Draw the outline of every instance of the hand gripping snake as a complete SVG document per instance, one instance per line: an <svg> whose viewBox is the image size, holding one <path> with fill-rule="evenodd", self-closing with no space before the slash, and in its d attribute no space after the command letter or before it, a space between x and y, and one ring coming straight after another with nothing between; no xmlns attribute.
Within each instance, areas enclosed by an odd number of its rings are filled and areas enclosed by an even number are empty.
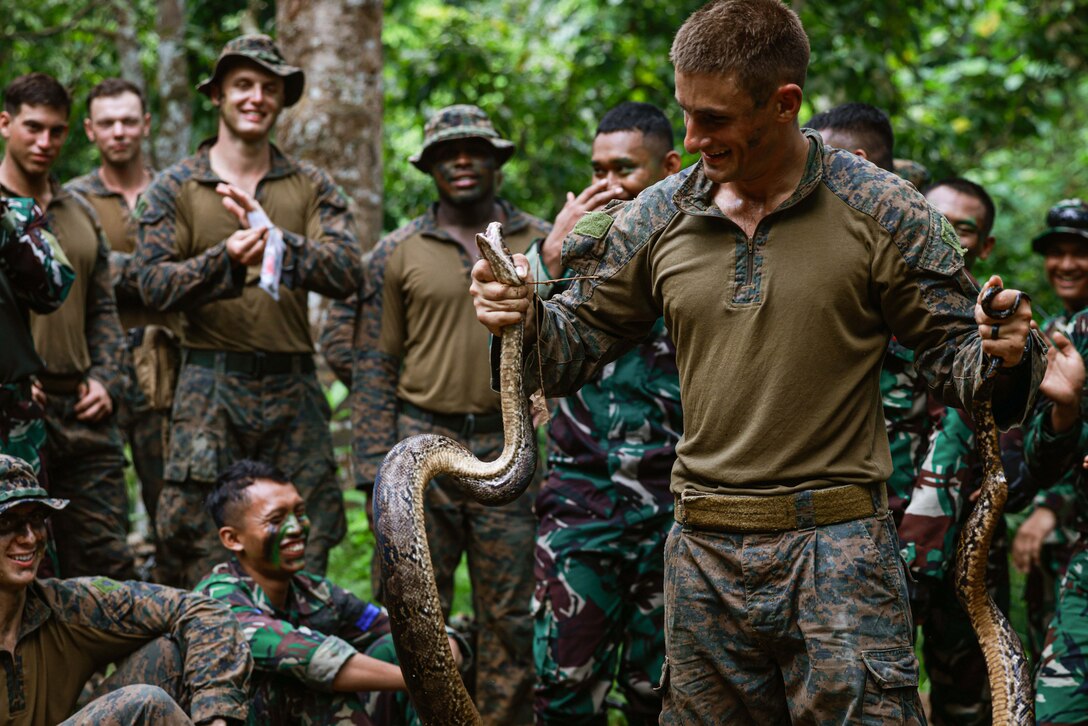
<svg viewBox="0 0 1088 726"><path fill-rule="evenodd" d="M1001 363L1000 359L984 357L983 380L975 394L972 407L978 450L983 462L981 493L961 533L954 573L954 582L958 599L968 615L985 657L992 700L992 721L995 726L1034 724L1034 691L1029 668L1020 639L990 596L986 586L986 571L991 540L999 519L1003 514L1008 488L1001 460L998 436L992 408L992 392L996 375ZM980 304L985 314L994 319L1008 319L1019 306L1021 295L1008 310L994 310L991 304L1002 288L994 286L984 292Z"/></svg>
<svg viewBox="0 0 1088 726"><path fill-rule="evenodd" d="M501 337L500 390L505 448L494 462L482 462L458 442L441 435L416 435L398 443L383 460L376 482L374 512L382 585L396 651L413 705L424 725L481 724L480 716L462 682L449 647L424 524L424 493L432 477L448 475L460 489L482 503L495 506L514 501L531 483L537 460L537 445L527 398L523 391L521 363L524 323L504 327ZM483 235L477 235L477 243L498 281L511 286L523 285L502 238L502 225L493 221Z"/></svg>

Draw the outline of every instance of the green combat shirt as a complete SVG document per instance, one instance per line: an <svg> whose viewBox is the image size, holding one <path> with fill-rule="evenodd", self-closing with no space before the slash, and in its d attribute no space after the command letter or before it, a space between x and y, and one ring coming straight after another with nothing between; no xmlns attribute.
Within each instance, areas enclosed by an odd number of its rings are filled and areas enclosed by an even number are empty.
<svg viewBox="0 0 1088 726"><path fill-rule="evenodd" d="M118 582L105 578L81 578L66 580L37 580L28 587L14 653L0 649L4 678L0 678L0 720L12 726L52 726L69 717L76 709L77 700L88 678L155 639L166 634L175 638L183 655L185 684L192 693L191 718L198 723L219 717L242 721L247 715L247 684L251 666L251 658L240 628L225 606L205 596L143 582Z"/></svg>
<svg viewBox="0 0 1088 726"><path fill-rule="evenodd" d="M112 280L122 326L124 330L154 324L174 328L178 327L174 316L147 308L140 297L134 261L134 254L138 231L138 224L123 195L107 188L101 177L101 167L91 172L68 182L64 187L83 196L95 210L98 215L102 228L111 249L109 256ZM149 168L148 173L154 175Z"/></svg>
<svg viewBox="0 0 1088 726"><path fill-rule="evenodd" d="M713 204L714 187L699 164L653 186L630 203L582 217L566 244L587 249L576 272L599 277L576 283L571 290L538 306L538 342L546 389L552 396L570 393L643 338L662 314L676 345L685 425L672 475L672 492L777 494L846 483L869 484L887 481L892 470L879 389L880 365L891 335L917 353L916 364L931 388L948 402L968 405L980 379L981 341L972 315L977 289L965 272L953 229L910 184L842 150L825 148L817 132L806 130L810 148L802 178L792 195L759 223L751 239ZM995 401L1000 424L1019 421L1031 407L1044 368L1044 343L1035 335L1030 356L1001 382L1008 387ZM538 389L537 354L530 350L525 367L527 391Z"/></svg>
<svg viewBox="0 0 1088 726"><path fill-rule="evenodd" d="M63 189L55 180L50 180L53 196L45 212L48 229L52 231L75 273L75 279L67 298L55 312L45 315L31 314L31 328L37 351L47 366L44 372L55 375L88 376L102 383L116 402L122 394L123 335L111 282L108 259L109 248L94 210L82 196ZM0 193L12 197L9 190L0 187Z"/></svg>
<svg viewBox="0 0 1088 726"><path fill-rule="evenodd" d="M296 161L272 146L272 167L257 186L256 199L283 234L285 245L279 302L258 288L260 264L244 268L234 266L226 253L226 239L240 228L237 218L226 209L214 187L223 181L212 170L207 153L215 139L204 142L196 154L162 171L141 198L136 212L140 225L136 254L137 280L144 301L153 309L184 312L183 343L191 348L250 352L313 353L307 306L307 290L340 300L356 291L362 283L363 269L347 198L326 173L306 162Z"/></svg>

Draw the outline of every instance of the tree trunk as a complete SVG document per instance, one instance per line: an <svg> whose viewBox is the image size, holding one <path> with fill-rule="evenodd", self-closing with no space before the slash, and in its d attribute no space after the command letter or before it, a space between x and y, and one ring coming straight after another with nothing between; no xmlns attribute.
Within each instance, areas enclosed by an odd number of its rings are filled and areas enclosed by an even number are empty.
<svg viewBox="0 0 1088 726"><path fill-rule="evenodd" d="M277 43L289 62L303 68L306 74L306 87L300 103L285 111L278 122L278 140L285 150L328 171L352 200L361 246L371 248L380 234L382 190L381 122L383 109L381 73L382 69L381 29L383 6L382 0L359 0L349 3L338 0L280 0L277 4Z"/></svg>
<svg viewBox="0 0 1088 726"><path fill-rule="evenodd" d="M146 94L146 85L140 60L141 49L137 33L137 23L136 10L130 2L123 1L114 3L114 11L117 15L118 29L116 35L115 43L122 78L136 85Z"/></svg>
<svg viewBox="0 0 1088 726"><path fill-rule="evenodd" d="M158 56L158 80L160 104L160 126L154 142L154 163L158 169L179 161L189 153L192 121L191 93L188 81L188 67L185 45L185 0L157 0L157 29L159 37Z"/></svg>

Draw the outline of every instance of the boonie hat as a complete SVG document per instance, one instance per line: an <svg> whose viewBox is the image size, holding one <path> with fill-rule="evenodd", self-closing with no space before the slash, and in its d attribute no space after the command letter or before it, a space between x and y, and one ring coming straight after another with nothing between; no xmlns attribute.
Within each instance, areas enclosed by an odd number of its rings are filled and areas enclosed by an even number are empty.
<svg viewBox="0 0 1088 726"><path fill-rule="evenodd" d="M269 72L284 79L285 95L284 106L289 107L295 104L301 97L306 76L301 68L288 64L270 37L262 34L251 34L232 39L225 45L216 62L212 75L197 86L199 92L210 97L212 87L221 77L230 64L226 62L233 58L240 58L254 62Z"/></svg>
<svg viewBox="0 0 1088 726"><path fill-rule="evenodd" d="M1045 245L1051 238L1061 235L1073 235L1088 241L1088 204L1078 198L1062 200L1049 209L1047 216L1047 229L1032 240L1032 247L1036 253L1045 253Z"/></svg>
<svg viewBox="0 0 1088 726"><path fill-rule="evenodd" d="M0 454L0 514L15 506L30 502L42 504L56 510L61 510L69 504L69 500L49 497L45 489L41 487L31 466L22 459L4 454Z"/></svg>
<svg viewBox="0 0 1088 726"><path fill-rule="evenodd" d="M515 144L508 140L501 138L485 112L477 106L464 104L442 108L427 121L424 132L424 142L421 151L408 159L417 168L425 173L429 173L431 164L428 156L438 144L447 141L465 138L478 138L487 141L493 148L500 166L508 160L515 150Z"/></svg>

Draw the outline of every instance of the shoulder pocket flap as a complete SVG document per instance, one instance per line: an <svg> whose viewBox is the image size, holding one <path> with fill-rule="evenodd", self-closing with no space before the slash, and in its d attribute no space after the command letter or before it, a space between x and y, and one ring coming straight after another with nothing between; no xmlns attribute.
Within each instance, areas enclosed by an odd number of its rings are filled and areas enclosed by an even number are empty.
<svg viewBox="0 0 1088 726"><path fill-rule="evenodd" d="M952 276L964 267L963 250L956 232L941 214L931 207L930 212L930 228L936 230L936 234L930 234L918 260L918 266L925 270L946 276Z"/></svg>
<svg viewBox="0 0 1088 726"><path fill-rule="evenodd" d="M907 687L917 687L919 666L914 650L910 646L891 649L864 651L862 657L866 667L877 683L883 689L887 689Z"/></svg>

